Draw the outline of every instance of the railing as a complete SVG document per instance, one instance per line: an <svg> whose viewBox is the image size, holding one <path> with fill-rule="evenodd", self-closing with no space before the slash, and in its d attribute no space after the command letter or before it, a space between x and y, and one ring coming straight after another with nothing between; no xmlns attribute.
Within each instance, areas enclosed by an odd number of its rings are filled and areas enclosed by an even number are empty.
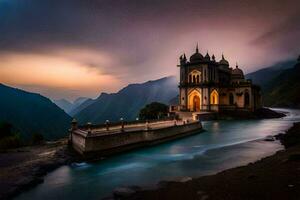
<svg viewBox="0 0 300 200"><path fill-rule="evenodd" d="M184 125L194 123L197 121L193 120L189 120L191 121L185 120L169 120L166 119L162 120L143 121L135 122L128 122L127 124L123 123L105 124L95 125L89 124L82 126L77 127L75 123L73 121L72 124L72 128L71 130L82 135L93 134L111 134L125 132L133 131L150 130L160 129L165 128Z"/></svg>

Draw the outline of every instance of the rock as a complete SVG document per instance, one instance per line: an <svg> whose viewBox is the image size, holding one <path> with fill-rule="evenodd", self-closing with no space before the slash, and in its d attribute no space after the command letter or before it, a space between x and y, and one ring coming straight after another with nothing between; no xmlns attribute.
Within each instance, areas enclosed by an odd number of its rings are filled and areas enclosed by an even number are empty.
<svg viewBox="0 0 300 200"><path fill-rule="evenodd" d="M300 154L293 154L289 156L288 160L291 161L300 161Z"/></svg>
<svg viewBox="0 0 300 200"><path fill-rule="evenodd" d="M134 189L126 187L122 187L120 188L116 188L113 192L114 197L116 198L120 198L129 197L136 193L136 191Z"/></svg>
<svg viewBox="0 0 300 200"><path fill-rule="evenodd" d="M275 137L270 135L271 136L267 136L264 140L265 141L275 141Z"/></svg>
<svg viewBox="0 0 300 200"><path fill-rule="evenodd" d="M192 178L190 177L184 177L182 178L181 178L179 182L184 183L192 180Z"/></svg>
<svg viewBox="0 0 300 200"><path fill-rule="evenodd" d="M201 197L201 200L206 200L210 197L207 195L205 195Z"/></svg>

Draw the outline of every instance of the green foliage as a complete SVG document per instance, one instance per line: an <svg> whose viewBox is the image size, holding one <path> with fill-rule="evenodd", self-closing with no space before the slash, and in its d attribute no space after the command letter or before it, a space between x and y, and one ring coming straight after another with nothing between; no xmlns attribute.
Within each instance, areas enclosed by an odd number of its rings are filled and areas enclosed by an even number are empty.
<svg viewBox="0 0 300 200"><path fill-rule="evenodd" d="M157 119L162 118L166 116L167 116L168 110L168 106L164 104L156 102L154 102L147 105L143 108L141 109L139 114L139 118L143 120Z"/></svg>
<svg viewBox="0 0 300 200"><path fill-rule="evenodd" d="M4 149L15 148L21 146L22 144L21 140L20 135L13 130L13 126L9 123L4 122L0 122L0 149Z"/></svg>
<svg viewBox="0 0 300 200"><path fill-rule="evenodd" d="M31 141L33 145L35 145L40 144L44 142L44 138L42 134L37 133L33 133L35 134L32 134L32 138Z"/></svg>
<svg viewBox="0 0 300 200"><path fill-rule="evenodd" d="M0 139L10 136L12 136L12 130L13 126L9 123L5 122L0 122Z"/></svg>

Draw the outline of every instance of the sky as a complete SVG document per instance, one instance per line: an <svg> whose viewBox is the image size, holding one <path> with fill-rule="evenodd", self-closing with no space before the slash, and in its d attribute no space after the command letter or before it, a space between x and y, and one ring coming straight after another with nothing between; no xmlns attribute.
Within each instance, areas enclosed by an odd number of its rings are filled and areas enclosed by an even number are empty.
<svg viewBox="0 0 300 200"><path fill-rule="evenodd" d="M300 52L300 0L259 0L228 0L224 1L216 0L103 0L0 0L0 82L8 85L44 95L52 99L64 98L73 100L81 96L96 98L101 92L116 92L126 85L178 74L178 59L181 54L186 53L188 57L194 52L198 42L201 54L214 54L218 61L221 57L222 52L232 67L237 63L247 73L285 60L296 59Z"/></svg>

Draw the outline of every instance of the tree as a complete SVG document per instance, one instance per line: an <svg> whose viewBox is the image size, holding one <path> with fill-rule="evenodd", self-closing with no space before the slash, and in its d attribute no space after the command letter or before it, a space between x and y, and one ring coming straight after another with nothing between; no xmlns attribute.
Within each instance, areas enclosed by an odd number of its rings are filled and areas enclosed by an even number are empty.
<svg viewBox="0 0 300 200"><path fill-rule="evenodd" d="M5 122L0 122L0 149L6 149L18 147L22 144L20 136L14 129L12 125L12 124Z"/></svg>
<svg viewBox="0 0 300 200"><path fill-rule="evenodd" d="M140 110L139 114L139 118L143 120L158 119L162 118L166 116L167 116L168 112L169 109L167 105L160 103L156 102L152 102Z"/></svg>

